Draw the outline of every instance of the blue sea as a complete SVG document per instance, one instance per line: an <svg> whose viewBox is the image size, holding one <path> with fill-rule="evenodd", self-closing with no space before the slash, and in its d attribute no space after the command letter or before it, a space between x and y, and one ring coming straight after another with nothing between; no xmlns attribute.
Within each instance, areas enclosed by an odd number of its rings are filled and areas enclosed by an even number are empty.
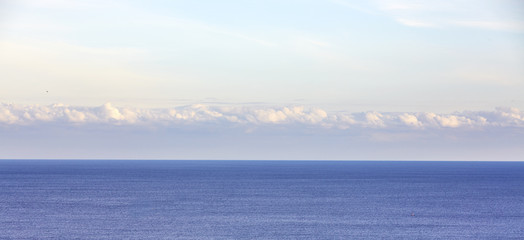
<svg viewBox="0 0 524 240"><path fill-rule="evenodd" d="M524 239L524 162L450 162L368 161L213 161L51 160L1 160L0 165L0 239Z"/></svg>

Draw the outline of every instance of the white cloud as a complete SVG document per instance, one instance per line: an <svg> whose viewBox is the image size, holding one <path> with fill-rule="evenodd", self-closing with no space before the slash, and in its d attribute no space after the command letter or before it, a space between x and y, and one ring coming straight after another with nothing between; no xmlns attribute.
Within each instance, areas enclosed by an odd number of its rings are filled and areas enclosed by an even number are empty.
<svg viewBox="0 0 524 240"><path fill-rule="evenodd" d="M99 116L101 116L103 120L125 120L126 118L120 112L117 108L113 107L110 103L107 103L100 107L99 108L100 112Z"/></svg>
<svg viewBox="0 0 524 240"><path fill-rule="evenodd" d="M384 121L382 120L383 116L381 113L375 112L367 112L366 115L367 124L371 126L378 127L385 127Z"/></svg>
<svg viewBox="0 0 524 240"><path fill-rule="evenodd" d="M138 125L181 126L203 123L211 123L218 127L226 125L247 128L263 126L285 126L292 128L306 125L323 129L329 128L334 129L408 129L457 128L476 129L488 127L524 127L524 113L517 108L498 108L493 111L468 111L449 114L425 113L392 113L371 111L362 113L335 112L331 113L319 108L307 108L303 106L282 107L242 106L215 106L199 104L169 108L148 109L144 108L117 107L109 103L96 107L69 106L62 104L57 104L45 106L37 105L0 104L0 125L34 125L40 123L68 123L76 125L81 124Z"/></svg>
<svg viewBox="0 0 524 240"><path fill-rule="evenodd" d="M492 111L467 111L448 114L413 112L330 112L322 109L299 106L278 107L260 106L218 106L198 104L168 108L152 109L116 106L109 103L94 107L72 106L62 104L46 105L25 105L0 103L0 150L5 158L63 158L174 159L333 159L474 160L521 160L524 126L524 113L517 108L498 108Z"/></svg>
<svg viewBox="0 0 524 240"><path fill-rule="evenodd" d="M459 127L461 124L461 122L457 116L453 116L453 115L451 116L437 116L437 120L438 120L441 126L446 127ZM464 117L460 117L460 120L464 120L465 119Z"/></svg>
<svg viewBox="0 0 524 240"><path fill-rule="evenodd" d="M467 21L454 21L449 23L452 24L459 26L477 28L506 31L517 32L524 32L524 22L516 21L478 21L471 20Z"/></svg>
<svg viewBox="0 0 524 240"><path fill-rule="evenodd" d="M399 115L400 120L404 123L404 124L409 125L416 127L418 127L422 126L422 123L419 122L416 116L412 114L405 113L401 115Z"/></svg>
<svg viewBox="0 0 524 240"><path fill-rule="evenodd" d="M3 108L1 109L0 110L0 122L11 124L13 124L17 122L18 120L18 118L14 115L13 114L8 108Z"/></svg>
<svg viewBox="0 0 524 240"><path fill-rule="evenodd" d="M389 15L398 22L404 25L414 27L460 27L477 28L489 30L517 32L524 32L524 20L521 15L523 6L521 2L515 1L509 1L502 3L499 1L488 0L480 1L454 1L450 0L436 1L429 1L425 0L417 1L393 0L375 0L377 5L385 14Z"/></svg>

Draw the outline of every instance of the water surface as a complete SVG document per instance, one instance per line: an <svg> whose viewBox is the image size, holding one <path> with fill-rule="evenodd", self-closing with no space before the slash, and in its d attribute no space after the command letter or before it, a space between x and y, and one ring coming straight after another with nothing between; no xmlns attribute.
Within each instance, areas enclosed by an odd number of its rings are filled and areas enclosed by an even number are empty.
<svg viewBox="0 0 524 240"><path fill-rule="evenodd" d="M220 239L390 239L423 238L436 239L517 239L524 235L524 162L375 162L353 161L340 162L330 161L159 161L17 160L1 160L0 165L0 239Z"/></svg>

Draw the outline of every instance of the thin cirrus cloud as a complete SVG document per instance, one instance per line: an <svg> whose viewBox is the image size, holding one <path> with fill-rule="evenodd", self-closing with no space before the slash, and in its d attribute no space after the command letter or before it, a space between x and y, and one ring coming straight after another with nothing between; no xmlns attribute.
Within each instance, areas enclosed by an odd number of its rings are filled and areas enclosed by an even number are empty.
<svg viewBox="0 0 524 240"><path fill-rule="evenodd" d="M438 1L429 1L425 0L419 1L393 0L374 0L372 5L363 6L361 2L342 0L332 0L333 3L347 7L353 10L375 15L385 15L394 19L399 23L406 26L427 28L448 27L458 27L475 28L488 30L512 32L524 32L524 19L522 18L524 10L524 5L521 1L507 0L503 2L494 0L482 1L454 1L450 0Z"/></svg>

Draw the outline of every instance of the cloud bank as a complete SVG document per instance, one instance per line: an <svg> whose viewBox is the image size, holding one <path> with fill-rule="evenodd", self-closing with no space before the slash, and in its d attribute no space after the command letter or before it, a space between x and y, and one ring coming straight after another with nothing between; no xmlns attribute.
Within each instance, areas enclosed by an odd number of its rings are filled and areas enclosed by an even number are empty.
<svg viewBox="0 0 524 240"><path fill-rule="evenodd" d="M22 105L1 103L0 108L0 124L6 126L13 125L26 126L44 123L51 123L68 124L80 127L84 125L93 124L143 126L180 126L197 125L201 123L213 124L217 127L224 126L233 126L241 128L248 128L260 126L293 126L316 127L326 129L352 129L356 128L365 129L371 128L388 129L426 129L453 128L482 129L490 127L511 127L524 128L524 112L516 108L500 107L490 111L467 111L443 114L430 112L377 112L373 111L352 113L348 112L329 112L319 108L310 108L302 106L269 107L265 106L218 106L199 104L169 108L154 109L121 107L114 106L110 103L95 107L70 106L62 104L44 105Z"/></svg>
<svg viewBox="0 0 524 240"><path fill-rule="evenodd" d="M487 160L491 161L510 160L523 161L524 152L524 113L516 108L497 108L491 111L466 111L450 113L415 112L334 112L312 107L300 106L212 105L199 104L166 108L139 108L115 106L109 103L94 107L59 105L21 105L0 103L0 158L103 159L306 159L321 160L331 159L378 160Z"/></svg>

